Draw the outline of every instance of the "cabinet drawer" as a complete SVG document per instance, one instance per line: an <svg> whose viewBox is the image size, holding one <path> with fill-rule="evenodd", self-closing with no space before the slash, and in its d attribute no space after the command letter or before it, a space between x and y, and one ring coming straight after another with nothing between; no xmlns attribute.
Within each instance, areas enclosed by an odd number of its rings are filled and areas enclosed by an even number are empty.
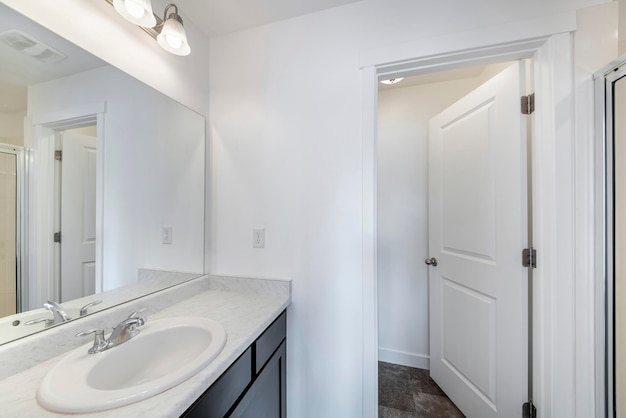
<svg viewBox="0 0 626 418"><path fill-rule="evenodd" d="M240 395L246 388L252 379L252 372L251 368L252 358L252 349L250 346L239 358L199 399L185 414L185 418L193 417L214 418L222 418L234 404Z"/></svg>
<svg viewBox="0 0 626 418"><path fill-rule="evenodd" d="M283 312L256 341L256 350L255 373L258 373L260 370L269 359L273 353L279 346L286 336L286 312Z"/></svg>

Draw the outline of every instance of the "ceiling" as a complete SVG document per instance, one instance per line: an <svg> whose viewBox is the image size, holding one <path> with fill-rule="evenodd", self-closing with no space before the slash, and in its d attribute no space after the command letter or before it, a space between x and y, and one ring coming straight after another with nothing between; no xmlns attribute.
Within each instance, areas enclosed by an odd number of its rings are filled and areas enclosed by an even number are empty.
<svg viewBox="0 0 626 418"><path fill-rule="evenodd" d="M106 63L76 46L72 43L54 34L4 5L0 4L0 39L4 38L7 33L13 33L17 30L21 34L38 43L38 48L42 45L62 54L63 58L54 62L47 62L36 58L33 54L26 53L25 50L15 49L4 42L0 41L0 113L12 113L25 112L27 86L62 77L106 65Z"/></svg>
<svg viewBox="0 0 626 418"><path fill-rule="evenodd" d="M450 69L432 70L422 74L412 76L404 77L400 82L390 85L379 83L378 90L385 90L430 84L462 79L481 77L491 77L510 65L510 62L502 62L504 63L486 64L481 64ZM393 78L391 77L386 77L382 79Z"/></svg>
<svg viewBox="0 0 626 418"><path fill-rule="evenodd" d="M184 20L191 20L207 37L214 37L245 29L307 14L360 1L361 0L177 0L176 3ZM153 0L153 11L158 15L162 13L167 3L172 2L165 0Z"/></svg>

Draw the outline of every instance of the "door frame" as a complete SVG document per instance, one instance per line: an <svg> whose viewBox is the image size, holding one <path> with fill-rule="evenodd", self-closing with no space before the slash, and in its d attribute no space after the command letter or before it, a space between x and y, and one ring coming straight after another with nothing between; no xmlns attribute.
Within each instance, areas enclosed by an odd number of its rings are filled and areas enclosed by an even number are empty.
<svg viewBox="0 0 626 418"><path fill-rule="evenodd" d="M612 87L617 80L626 76L626 53L594 74L595 101L594 106L596 110L595 132L596 142L596 159L595 238L597 263L595 272L596 280L596 360L596 373L598 388L596 392L599 415L612 417L616 413L615 408L614 331L614 316L615 312L614 299L615 294L614 289L615 278L614 265L614 195L611 191L614 186L613 164L614 146L613 98Z"/></svg>
<svg viewBox="0 0 626 418"><path fill-rule="evenodd" d="M378 410L378 358L376 180L377 86L379 78L415 74L479 62L483 63L531 58L533 73L531 84L537 98L537 109L533 117L532 186L534 244L539 251L539 260L535 275L533 316L536 327L533 332L535 362L533 366L534 402L543 417L562 416L586 416L585 411L594 410L595 372L594 368L577 371L575 365L582 361L594 362L594 330L571 319L580 315L593 315L593 301L583 300L576 304L576 288L588 288L581 275L580 264L593 263L593 253L583 260L574 260L579 251L574 239L580 228L586 232L587 226L578 220L574 198L580 199L578 183L584 183L580 193L590 193L587 183L593 179L573 175L574 165L581 157L575 159L573 90L574 83L572 35L576 28L576 13L572 12L559 15L438 37L365 52L360 57L363 105L362 150L362 200L363 354L363 416L375 418ZM591 353L591 358L581 359L579 353Z"/></svg>
<svg viewBox="0 0 626 418"><path fill-rule="evenodd" d="M47 114L33 115L30 122L32 127L31 144L33 155L30 165L31 177L29 196L31 203L29 214L29 277L37 277L36 284L29 287L29 299L31 308L39 306L47 300L60 300L60 289L55 280L55 269L59 268L55 260L59 259L58 248L52 240L56 225L54 213L47 208L54 208L55 194L54 190L55 168L54 160L55 146L55 138L58 131L82 127L95 124L97 133L96 140L97 152L96 163L96 292L102 291L102 259L103 207L104 122L106 102L85 104L75 108L64 109Z"/></svg>

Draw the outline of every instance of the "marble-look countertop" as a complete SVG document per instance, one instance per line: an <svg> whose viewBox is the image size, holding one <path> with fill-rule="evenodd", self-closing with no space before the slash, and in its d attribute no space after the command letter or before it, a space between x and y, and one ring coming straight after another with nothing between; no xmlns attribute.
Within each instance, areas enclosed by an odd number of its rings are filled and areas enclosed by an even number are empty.
<svg viewBox="0 0 626 418"><path fill-rule="evenodd" d="M209 366L182 383L166 391L145 400L107 411L79 415L93 417L176 417L183 413L245 350L262 332L290 303L290 281L204 276L188 283L160 292L153 296L139 299L128 306L122 305L103 312L102 316L109 320L116 315L121 319L142 303L148 308L147 320L180 316L200 316L219 321L227 331L227 341L223 350ZM63 351L50 358L40 355L40 360L34 364L23 365L14 373L0 380L0 417L57 417L66 415L50 412L40 406L36 399L37 390L46 373L73 347L65 347ZM1 369L13 362L28 364L26 358L31 354L27 348L33 348L33 342L27 338L10 343L0 349ZM57 342L60 334L66 332L68 341L75 341L75 326L60 327L48 340ZM101 314L97 313L80 321L84 330L102 322ZM46 339L43 335L35 341L39 350L46 351ZM162 304L167 299L178 301L173 304ZM92 343L90 339L83 349L89 348ZM48 350L55 351L52 345ZM23 353L23 360L18 353ZM178 294L187 295L181 298Z"/></svg>

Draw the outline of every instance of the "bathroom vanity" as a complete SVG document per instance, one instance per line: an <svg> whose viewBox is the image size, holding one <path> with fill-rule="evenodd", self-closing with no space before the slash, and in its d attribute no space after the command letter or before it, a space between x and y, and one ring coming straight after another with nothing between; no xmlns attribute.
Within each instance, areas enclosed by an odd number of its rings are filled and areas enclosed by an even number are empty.
<svg viewBox="0 0 626 418"><path fill-rule="evenodd" d="M286 312L283 312L264 332L229 368L190 408L184 415L185 418L219 418L232 415L236 417L254 417L263 416L281 418L286 417Z"/></svg>
<svg viewBox="0 0 626 418"><path fill-rule="evenodd" d="M285 393L286 387L286 309L290 302L290 281L238 278L215 276L204 276L188 282L89 316L53 329L5 345L0 347L0 416L22 416L55 417L64 415L44 409L37 400L37 391L47 373L70 351L78 347L86 350L91 346L93 337L75 338L75 333L91 328L109 329L133 311L143 308L148 322L162 319L189 316L208 318L218 322L226 329L227 339L223 349L207 367L174 387L141 401L117 408L90 413L89 417L116 417L139 416L162 417L221 417L231 414L238 417L259 416L286 417Z"/></svg>

